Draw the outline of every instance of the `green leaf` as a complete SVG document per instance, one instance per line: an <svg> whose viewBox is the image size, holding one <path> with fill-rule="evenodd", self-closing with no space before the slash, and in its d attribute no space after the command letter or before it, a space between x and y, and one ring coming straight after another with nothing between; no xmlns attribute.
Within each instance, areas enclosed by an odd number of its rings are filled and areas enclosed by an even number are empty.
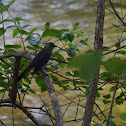
<svg viewBox="0 0 126 126"><path fill-rule="evenodd" d="M34 90L30 89L29 90L30 92L34 94L36 94L36 92Z"/></svg>
<svg viewBox="0 0 126 126"><path fill-rule="evenodd" d="M115 90L115 86L114 86L110 88L110 92L113 92ZM117 90L119 89L118 87Z"/></svg>
<svg viewBox="0 0 126 126"><path fill-rule="evenodd" d="M41 39L37 37L32 36L32 38L31 36L28 40L29 44L33 46L36 45L40 45L41 43Z"/></svg>
<svg viewBox="0 0 126 126"><path fill-rule="evenodd" d="M110 101L104 100L103 99L103 103L106 104L110 103Z"/></svg>
<svg viewBox="0 0 126 126"><path fill-rule="evenodd" d="M97 123L92 126L102 126L102 124L101 123Z"/></svg>
<svg viewBox="0 0 126 126"><path fill-rule="evenodd" d="M116 42L118 43L115 43L115 45L118 49L120 46L120 42Z"/></svg>
<svg viewBox="0 0 126 126"><path fill-rule="evenodd" d="M31 35L38 27L34 27L36 28L34 28L30 31Z"/></svg>
<svg viewBox="0 0 126 126"><path fill-rule="evenodd" d="M126 76L125 76L123 78L122 76L123 83L122 81L121 85L126 91Z"/></svg>
<svg viewBox="0 0 126 126"><path fill-rule="evenodd" d="M8 49L7 48L6 53L12 53L16 51L13 49Z"/></svg>
<svg viewBox="0 0 126 126"><path fill-rule="evenodd" d="M23 28L25 28L33 25L28 24L25 24L24 26L23 24Z"/></svg>
<svg viewBox="0 0 126 126"><path fill-rule="evenodd" d="M80 77L80 71L78 70L74 70L74 77Z"/></svg>
<svg viewBox="0 0 126 126"><path fill-rule="evenodd" d="M96 94L96 98L100 98L100 94L97 90Z"/></svg>
<svg viewBox="0 0 126 126"><path fill-rule="evenodd" d="M118 51L117 50L116 54L126 55L126 51L122 50Z"/></svg>
<svg viewBox="0 0 126 126"><path fill-rule="evenodd" d="M6 20L2 20L0 23L1 24L4 22L13 22L13 20L9 19L4 19Z"/></svg>
<svg viewBox="0 0 126 126"><path fill-rule="evenodd" d="M76 67L80 69L80 76L83 80L84 79L88 81L91 81L92 77L93 79L94 74L96 74L100 66L101 62L101 54L97 53L96 53L92 51L92 53L88 52L87 52L84 54L78 56L69 63L69 66Z"/></svg>
<svg viewBox="0 0 126 126"><path fill-rule="evenodd" d="M124 96L124 93L119 93L121 94L117 97L116 97L115 101L117 105L118 103L119 105L123 103L124 102L120 99Z"/></svg>
<svg viewBox="0 0 126 126"><path fill-rule="evenodd" d="M74 24L72 24L74 30L78 28L79 26L79 22L78 22Z"/></svg>
<svg viewBox="0 0 126 126"><path fill-rule="evenodd" d="M53 81L58 81L58 77L53 75L50 75L50 77L51 77Z"/></svg>
<svg viewBox="0 0 126 126"><path fill-rule="evenodd" d="M20 30L20 33L23 35L28 35L29 33L25 30Z"/></svg>
<svg viewBox="0 0 126 126"><path fill-rule="evenodd" d="M76 53L74 49L72 48L65 48L66 51L69 57L70 56L72 58L76 56Z"/></svg>
<svg viewBox="0 0 126 126"><path fill-rule="evenodd" d="M126 113L121 113L119 116L122 121L126 121Z"/></svg>
<svg viewBox="0 0 126 126"><path fill-rule="evenodd" d="M113 24L113 26L121 30L122 32L124 29L121 25L115 24Z"/></svg>
<svg viewBox="0 0 126 126"><path fill-rule="evenodd" d="M19 29L14 29L13 32L13 38L19 33Z"/></svg>
<svg viewBox="0 0 126 126"><path fill-rule="evenodd" d="M48 21L45 25L45 29L50 29L50 23Z"/></svg>
<svg viewBox="0 0 126 126"><path fill-rule="evenodd" d="M108 50L110 47L106 46L103 46L102 49L104 51Z"/></svg>
<svg viewBox="0 0 126 126"><path fill-rule="evenodd" d="M66 72L66 76L72 76L74 75L70 72Z"/></svg>
<svg viewBox="0 0 126 126"><path fill-rule="evenodd" d="M11 25L6 28L6 29L10 28L14 28L15 27L21 29L22 29L22 27L18 25Z"/></svg>
<svg viewBox="0 0 126 126"><path fill-rule="evenodd" d="M13 18L15 21L24 20L23 17L26 15L22 14L19 14L14 17Z"/></svg>
<svg viewBox="0 0 126 126"><path fill-rule="evenodd" d="M126 40L126 37L117 37L119 41L123 41Z"/></svg>
<svg viewBox="0 0 126 126"><path fill-rule="evenodd" d="M54 52L53 55L53 57L60 58L58 59L65 60L64 58L60 53Z"/></svg>
<svg viewBox="0 0 126 126"><path fill-rule="evenodd" d="M63 69L65 67L65 63L60 63L60 67Z"/></svg>
<svg viewBox="0 0 126 126"><path fill-rule="evenodd" d="M81 29L76 32L78 38L79 37L84 35L84 34L82 30Z"/></svg>
<svg viewBox="0 0 126 126"><path fill-rule="evenodd" d="M6 10L10 7L10 5L6 5L1 8L0 9L0 13L4 13L2 12Z"/></svg>
<svg viewBox="0 0 126 126"><path fill-rule="evenodd" d="M80 43L84 44L82 45L87 45L88 39L87 37L85 40L80 40Z"/></svg>
<svg viewBox="0 0 126 126"><path fill-rule="evenodd" d="M115 80L116 82L117 78L114 74L110 74L109 72L104 72L104 74L103 72L101 76L100 74L100 78L108 82L114 81Z"/></svg>
<svg viewBox="0 0 126 126"><path fill-rule="evenodd" d="M0 28L0 36L4 34L6 31L4 28Z"/></svg>
<svg viewBox="0 0 126 126"><path fill-rule="evenodd" d="M12 0L9 4L10 5L12 5L15 1L16 0Z"/></svg>
<svg viewBox="0 0 126 126"><path fill-rule="evenodd" d="M62 39L65 39L70 41L71 43L74 39L74 34L71 32L64 32L62 35Z"/></svg>
<svg viewBox="0 0 126 126"><path fill-rule="evenodd" d="M35 50L34 47L30 46L25 47L31 50Z"/></svg>
<svg viewBox="0 0 126 126"><path fill-rule="evenodd" d="M61 34L60 30L52 29L47 29L43 32L42 37L46 37L50 36L56 38L61 38Z"/></svg>
<svg viewBox="0 0 126 126"><path fill-rule="evenodd" d="M126 62L125 61L120 59L121 58L112 58L110 59L105 62L104 61L104 66L110 73L117 74L117 75L123 73L126 69Z"/></svg>
<svg viewBox="0 0 126 126"><path fill-rule="evenodd" d="M36 77L35 80L39 87L41 87L41 92L43 92L47 90L47 89L42 78L40 77Z"/></svg>
<svg viewBox="0 0 126 126"><path fill-rule="evenodd" d="M27 84L24 84L22 85L29 89L31 87Z"/></svg>
<svg viewBox="0 0 126 126"><path fill-rule="evenodd" d="M6 89L1 89L0 92L0 94L4 92L5 90Z"/></svg>
<svg viewBox="0 0 126 126"><path fill-rule="evenodd" d="M106 99L108 99L112 96L109 94L107 95L102 96Z"/></svg>
<svg viewBox="0 0 126 126"><path fill-rule="evenodd" d="M17 48L15 49L21 48L21 46L16 44L14 45L7 45L4 47L8 49L9 48Z"/></svg>
<svg viewBox="0 0 126 126"><path fill-rule="evenodd" d="M3 6L0 6L0 13L1 13L9 8L15 1L16 0L13 0L7 5L0 4Z"/></svg>

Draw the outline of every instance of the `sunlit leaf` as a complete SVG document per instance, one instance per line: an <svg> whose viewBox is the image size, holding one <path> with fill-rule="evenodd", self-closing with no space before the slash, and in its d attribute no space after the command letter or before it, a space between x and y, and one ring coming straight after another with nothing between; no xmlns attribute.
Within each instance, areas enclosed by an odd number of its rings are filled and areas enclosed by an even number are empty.
<svg viewBox="0 0 126 126"><path fill-rule="evenodd" d="M79 26L79 22L78 22L74 24L72 24L74 30L78 28Z"/></svg>
<svg viewBox="0 0 126 126"><path fill-rule="evenodd" d="M45 29L50 29L50 23L48 21L45 25Z"/></svg>

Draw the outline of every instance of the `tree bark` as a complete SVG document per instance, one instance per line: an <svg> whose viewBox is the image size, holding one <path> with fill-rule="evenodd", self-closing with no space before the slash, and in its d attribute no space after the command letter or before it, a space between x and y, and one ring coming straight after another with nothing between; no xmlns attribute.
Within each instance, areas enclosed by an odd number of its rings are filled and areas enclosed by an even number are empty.
<svg viewBox="0 0 126 126"><path fill-rule="evenodd" d="M16 106L14 104L16 103L16 99L18 90L18 83L17 79L19 75L19 71L21 59L20 57L15 57L15 63L13 75L13 82L11 96L11 100L13 105Z"/></svg>
<svg viewBox="0 0 126 126"><path fill-rule="evenodd" d="M97 85L99 76L100 65L99 68L99 70L97 72L94 76L91 82L89 87L89 91L86 104L85 111L84 115L83 122L82 126L90 126L91 124L92 117L93 113L93 109L95 101L95 97L97 89ZM104 23L105 9L105 0L98 0L97 3L97 17L96 22L95 35L94 50L95 51L101 52L103 43L103 27Z"/></svg>
<svg viewBox="0 0 126 126"><path fill-rule="evenodd" d="M56 126L63 126L63 121L60 107L57 95L56 96L55 90L49 77L46 72L46 70L42 69L42 71L39 71L44 81L47 88L48 92L50 96L54 111L55 115L56 122Z"/></svg>

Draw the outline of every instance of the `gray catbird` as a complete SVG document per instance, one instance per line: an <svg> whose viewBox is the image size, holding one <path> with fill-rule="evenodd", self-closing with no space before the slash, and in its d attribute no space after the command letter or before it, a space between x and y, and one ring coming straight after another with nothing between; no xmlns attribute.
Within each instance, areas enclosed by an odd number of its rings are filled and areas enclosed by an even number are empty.
<svg viewBox="0 0 126 126"><path fill-rule="evenodd" d="M21 74L20 76L19 74L19 77L17 79L18 82L22 77L23 79L23 77L31 68L35 67L35 69L33 73L34 73L34 74L38 71L44 66L46 65L52 54L52 51L54 47L58 47L56 46L52 43L47 43L44 47L35 57L28 66Z"/></svg>

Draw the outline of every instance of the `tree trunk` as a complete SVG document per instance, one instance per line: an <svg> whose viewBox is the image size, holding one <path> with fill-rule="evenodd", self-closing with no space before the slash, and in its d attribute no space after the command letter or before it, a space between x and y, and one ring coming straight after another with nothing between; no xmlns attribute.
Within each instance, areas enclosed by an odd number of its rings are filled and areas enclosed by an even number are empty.
<svg viewBox="0 0 126 126"><path fill-rule="evenodd" d="M97 17L96 22L95 35L94 50L95 51L101 52L103 43L103 26L104 22L105 10L105 0L98 0L97 3ZM99 73L100 67L99 65L99 70L97 72L94 76L90 84L89 91L89 93L87 99L85 110L83 121L83 122L82 126L89 126L91 125L91 121L93 113L93 109L95 100L95 97L97 89L97 84L99 76Z"/></svg>

